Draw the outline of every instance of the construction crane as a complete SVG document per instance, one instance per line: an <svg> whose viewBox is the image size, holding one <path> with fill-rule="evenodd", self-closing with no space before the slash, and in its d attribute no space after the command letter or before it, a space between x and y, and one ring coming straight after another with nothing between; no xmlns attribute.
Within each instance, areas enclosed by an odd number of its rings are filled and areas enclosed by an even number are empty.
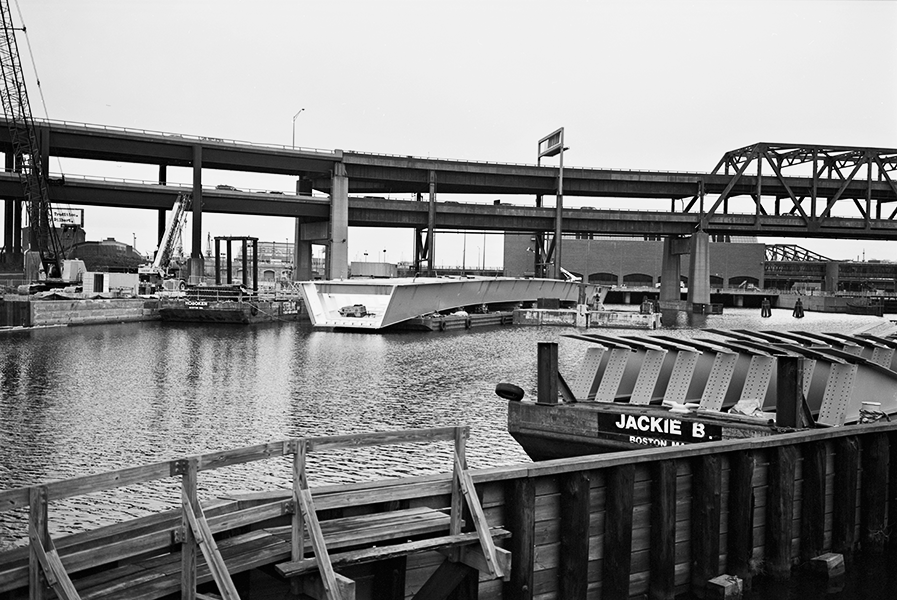
<svg viewBox="0 0 897 600"><path fill-rule="evenodd" d="M183 192L177 196L173 206L173 211L159 244L156 254L152 263L139 267L138 272L142 281L148 282L158 289L169 282L175 284L179 290L184 288L185 284L173 270L171 264L175 248L179 242L181 233L191 204L191 193Z"/></svg>
<svg viewBox="0 0 897 600"><path fill-rule="evenodd" d="M43 164L40 146L32 114L16 40L14 26L8 0L0 0L0 19L2 26L0 33L0 75L2 82L0 89L0 100L6 116L20 180L23 185L29 225L29 249L39 254L40 264L44 279L58 279L63 277L65 255L63 246L54 227L46 177L47 166ZM26 258L26 271L29 262Z"/></svg>

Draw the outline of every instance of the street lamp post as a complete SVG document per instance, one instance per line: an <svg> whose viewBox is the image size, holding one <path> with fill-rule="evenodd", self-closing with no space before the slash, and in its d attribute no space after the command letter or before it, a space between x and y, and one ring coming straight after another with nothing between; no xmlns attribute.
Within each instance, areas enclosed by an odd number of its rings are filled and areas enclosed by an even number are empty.
<svg viewBox="0 0 897 600"><path fill-rule="evenodd" d="M297 118L305 109L306 108L301 108L292 118L292 148L295 149L295 123Z"/></svg>
<svg viewBox="0 0 897 600"><path fill-rule="evenodd" d="M555 229L553 241L553 278L562 279L561 249L563 196L563 152L567 149L564 145L564 128L562 127L541 139L538 145L538 164L541 165L541 157L548 156L560 155L555 222Z"/></svg>

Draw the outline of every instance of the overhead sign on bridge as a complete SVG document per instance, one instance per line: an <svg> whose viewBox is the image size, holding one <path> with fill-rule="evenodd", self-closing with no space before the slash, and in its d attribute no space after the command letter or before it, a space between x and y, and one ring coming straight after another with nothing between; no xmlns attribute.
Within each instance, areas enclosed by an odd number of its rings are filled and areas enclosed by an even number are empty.
<svg viewBox="0 0 897 600"><path fill-rule="evenodd" d="M540 140L538 146L538 154L539 158L546 156L553 156L558 154L563 150L564 136L564 128L562 127Z"/></svg>

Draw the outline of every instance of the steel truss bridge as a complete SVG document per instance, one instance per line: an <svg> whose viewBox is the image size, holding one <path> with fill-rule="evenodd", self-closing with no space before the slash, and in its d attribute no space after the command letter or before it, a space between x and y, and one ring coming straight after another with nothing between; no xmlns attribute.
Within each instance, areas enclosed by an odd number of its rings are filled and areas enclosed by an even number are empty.
<svg viewBox="0 0 897 600"><path fill-rule="evenodd" d="M167 183L167 167L187 167L193 169L193 256L202 256L201 212L293 217L301 224L333 223L335 218L349 225L416 228L424 242L417 256L427 255L428 240L436 230L554 231L556 209L518 198L555 194L559 167L439 159L265 145L175 134L70 123L37 121L42 162L49 167L51 156L158 165L158 182L128 182L71 177L47 179L52 203L158 209L161 232L165 214L182 188ZM564 167L564 197L627 199L632 208L615 210L586 207L562 209L563 232L661 236L683 236L701 230L709 234L860 239L897 239L897 149L759 143L726 153L710 173L638 171ZM296 176L299 193L286 194L203 187L202 168ZM4 246L16 250L16 225L21 223L22 189L16 174L8 128L0 124L0 150L6 154L6 173L0 175L0 198L6 199ZM489 204L441 202L437 194L471 194L489 197ZM669 199L669 211L648 211L643 200ZM335 214L333 198L346 196L342 214ZM407 193L406 200L381 197ZM331 196L313 196L313 189Z"/></svg>

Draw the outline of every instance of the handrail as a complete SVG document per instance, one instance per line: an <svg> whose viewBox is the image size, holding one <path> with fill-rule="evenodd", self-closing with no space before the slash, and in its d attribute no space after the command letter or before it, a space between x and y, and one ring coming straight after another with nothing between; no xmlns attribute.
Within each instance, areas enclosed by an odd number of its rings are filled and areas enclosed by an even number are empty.
<svg viewBox="0 0 897 600"><path fill-rule="evenodd" d="M195 597L196 579L196 550L201 550L225 598L239 600L197 498L197 473L203 471L294 454L294 518L312 524L313 530L317 522L305 471L304 459L307 451L320 451L378 445L455 441L454 480L458 482L458 464L466 468L463 449L470 427L457 426L351 435L295 438L229 450L198 455L66 480L0 491L0 512L29 506L29 547L32 569L39 568L62 596L68 600L76 600L78 596L56 556L48 526L48 501L172 477L181 477L182 503L182 559L181 588L187 595L182 597ZM460 532L460 501L455 501L453 492L452 513L453 533ZM301 536L304 526L294 528L294 558L301 549ZM318 526L312 537L316 545L316 557L325 549L316 542L323 542ZM331 567L328 578L333 585L334 599L339 597ZM43 598L41 590L31 590L33 598ZM488 552L490 537L483 550Z"/></svg>

